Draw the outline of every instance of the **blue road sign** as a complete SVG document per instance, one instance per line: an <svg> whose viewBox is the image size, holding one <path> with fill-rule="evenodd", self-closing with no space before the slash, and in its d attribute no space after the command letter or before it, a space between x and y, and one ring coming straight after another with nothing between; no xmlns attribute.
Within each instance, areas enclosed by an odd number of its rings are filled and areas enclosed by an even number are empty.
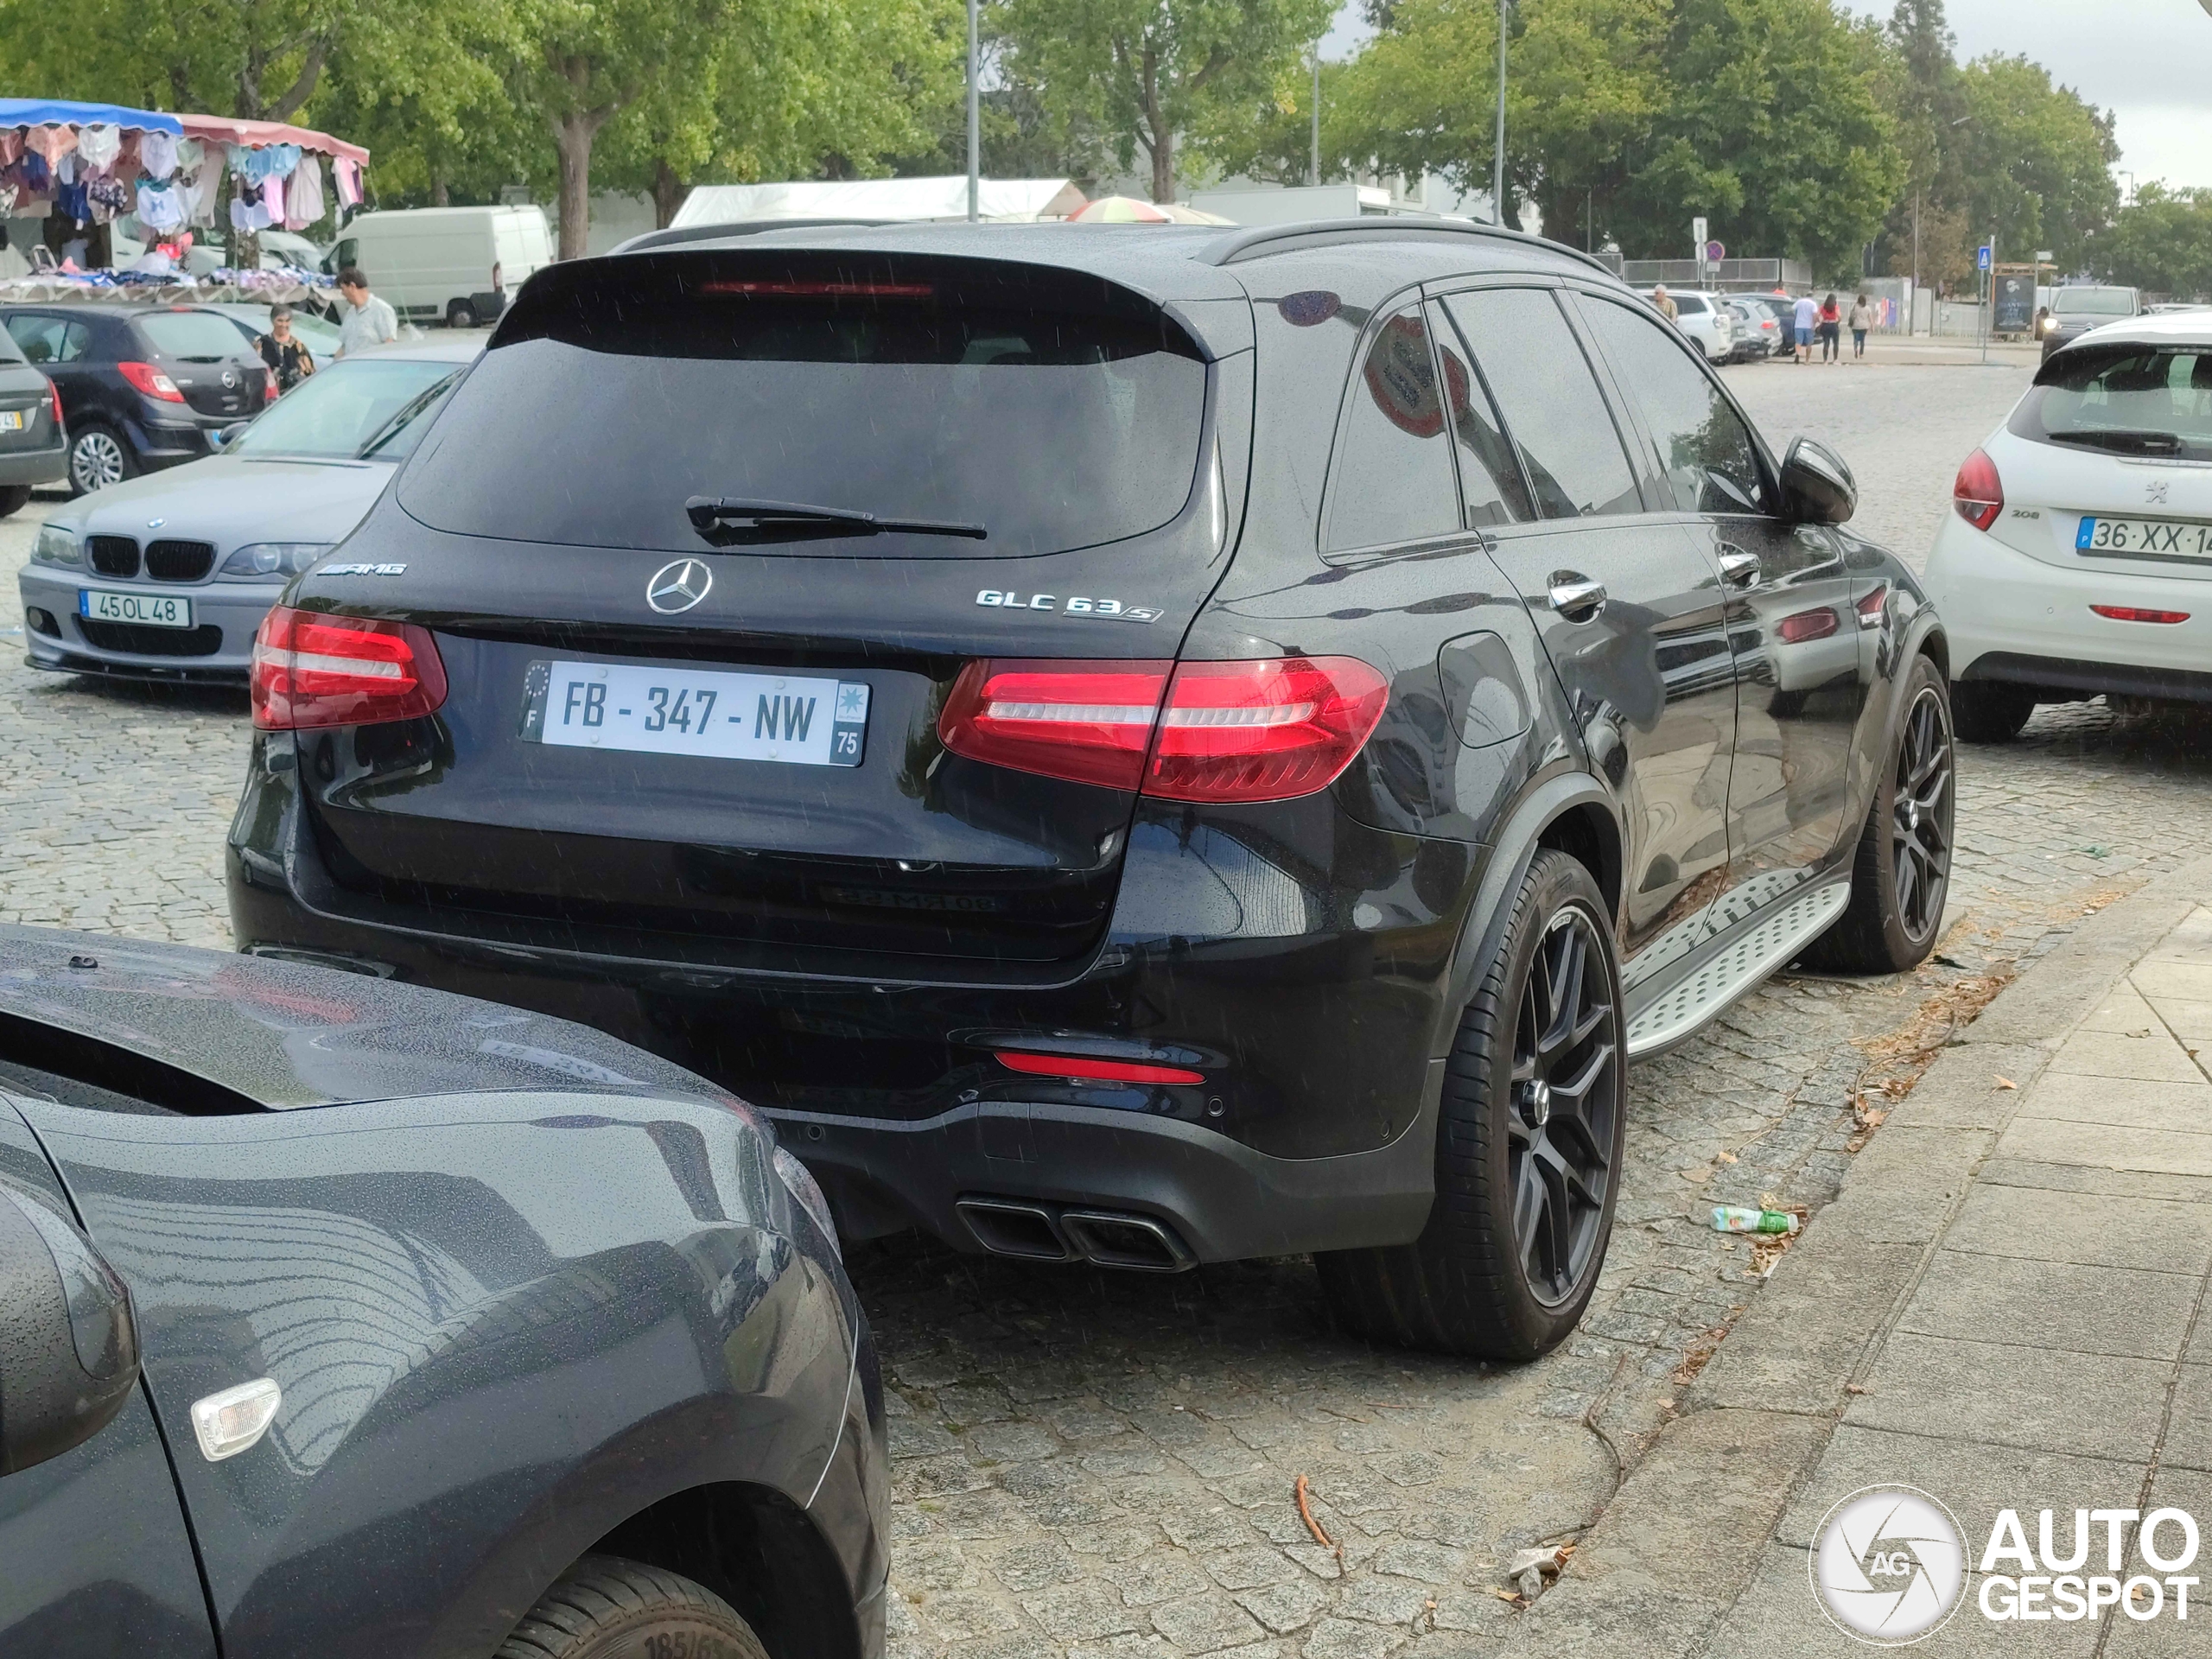
<svg viewBox="0 0 2212 1659"><path fill-rule="evenodd" d="M1978 250L1977 265L1979 270L1988 270L1992 268L1993 251L1989 245L1981 245Z"/></svg>

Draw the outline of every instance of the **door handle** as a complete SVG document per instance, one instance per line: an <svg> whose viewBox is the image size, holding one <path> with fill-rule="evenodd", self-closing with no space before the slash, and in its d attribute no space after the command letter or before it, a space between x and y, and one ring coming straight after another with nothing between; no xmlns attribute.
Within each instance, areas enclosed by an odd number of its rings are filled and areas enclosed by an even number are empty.
<svg viewBox="0 0 2212 1659"><path fill-rule="evenodd" d="M1719 547L1719 567L1726 586L1738 590L1746 590L1758 587L1761 578L1760 562L1757 556L1722 543Z"/></svg>
<svg viewBox="0 0 2212 1659"><path fill-rule="evenodd" d="M1552 573L1548 594L1551 608L1567 620L1578 623L1593 620L1602 610L1608 598L1605 584L1575 571L1561 570Z"/></svg>

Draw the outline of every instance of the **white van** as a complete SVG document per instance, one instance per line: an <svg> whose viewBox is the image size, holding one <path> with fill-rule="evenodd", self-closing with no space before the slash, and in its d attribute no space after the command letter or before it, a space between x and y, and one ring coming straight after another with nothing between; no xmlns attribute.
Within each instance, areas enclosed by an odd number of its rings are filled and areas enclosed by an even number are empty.
<svg viewBox="0 0 2212 1659"><path fill-rule="evenodd" d="M551 238L543 209L536 206L485 206L370 212L349 221L321 264L333 276L348 265L359 266L373 291L407 321L437 321L464 328L492 321L504 309L507 298L532 272L553 261Z"/></svg>

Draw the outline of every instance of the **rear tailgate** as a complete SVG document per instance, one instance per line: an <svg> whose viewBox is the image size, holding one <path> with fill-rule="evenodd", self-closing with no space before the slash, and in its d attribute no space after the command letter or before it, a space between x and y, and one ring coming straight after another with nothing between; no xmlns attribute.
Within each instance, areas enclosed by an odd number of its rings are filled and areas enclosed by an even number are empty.
<svg viewBox="0 0 2212 1659"><path fill-rule="evenodd" d="M1224 360L1144 296L1049 270L942 257L689 252L563 265L538 277L338 565L308 576L296 603L414 621L432 630L451 689L435 721L364 728L307 771L322 855L339 881L385 901L486 916L565 946L854 975L1048 974L1094 946L1112 909L1135 792L976 763L944 749L938 719L963 666L977 657L1166 661L1228 562L1250 410L1249 353ZM984 529L985 536L855 532L849 524L690 516L696 498L805 503ZM526 408L561 410L556 423L517 419Z"/></svg>

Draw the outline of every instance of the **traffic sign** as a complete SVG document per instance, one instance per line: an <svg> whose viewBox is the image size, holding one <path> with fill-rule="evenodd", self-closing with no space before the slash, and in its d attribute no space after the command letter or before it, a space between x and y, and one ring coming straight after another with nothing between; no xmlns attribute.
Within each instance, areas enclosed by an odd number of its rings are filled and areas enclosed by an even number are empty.
<svg viewBox="0 0 2212 1659"><path fill-rule="evenodd" d="M2045 250L2036 251L2035 260L2039 264L2049 264L2053 263L2055 255L2052 251Z"/></svg>
<svg viewBox="0 0 2212 1659"><path fill-rule="evenodd" d="M1706 216L1694 216L1692 221L1692 239L1694 247L1701 247L1708 239L1708 221Z"/></svg>
<svg viewBox="0 0 2212 1659"><path fill-rule="evenodd" d="M1713 264L1720 263L1726 257L1725 245L1716 238L1707 242L1705 245L1705 257L1707 262Z"/></svg>
<svg viewBox="0 0 2212 1659"><path fill-rule="evenodd" d="M1993 249L1991 245L1986 244L1980 246L1978 250L1977 266L1979 270L1986 271L1992 268Z"/></svg>

